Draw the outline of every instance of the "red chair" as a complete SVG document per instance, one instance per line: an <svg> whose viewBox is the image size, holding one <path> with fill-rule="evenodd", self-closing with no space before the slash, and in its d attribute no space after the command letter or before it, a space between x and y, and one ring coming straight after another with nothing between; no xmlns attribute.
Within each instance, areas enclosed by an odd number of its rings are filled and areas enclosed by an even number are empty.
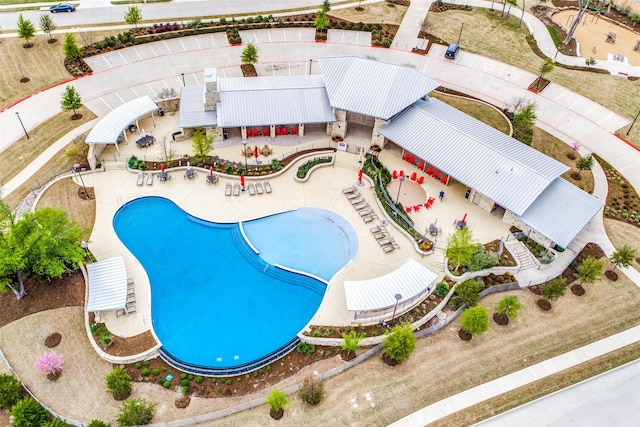
<svg viewBox="0 0 640 427"><path fill-rule="evenodd" d="M280 127L276 127L276 135L279 136L281 135L281 129Z"/></svg>
<svg viewBox="0 0 640 427"><path fill-rule="evenodd" d="M415 212L421 211L420 210L421 206L420 205L417 205L413 206L414 213Z"/></svg>
<svg viewBox="0 0 640 427"><path fill-rule="evenodd" d="M433 167L429 167L427 171L426 170L427 175L431 176L433 172Z"/></svg>
<svg viewBox="0 0 640 427"><path fill-rule="evenodd" d="M410 178L412 181L416 181L417 177L417 173L415 172L413 172L410 177Z"/></svg>
<svg viewBox="0 0 640 427"><path fill-rule="evenodd" d="M398 179L398 174L396 170L395 169L392 173L392 178L394 179Z"/></svg>
<svg viewBox="0 0 640 427"><path fill-rule="evenodd" d="M423 170L425 166L425 162L423 160L417 167L422 170Z"/></svg>
<svg viewBox="0 0 640 427"><path fill-rule="evenodd" d="M419 184L422 184L423 183L425 178L423 177L425 176L420 176L417 180L416 182Z"/></svg>
<svg viewBox="0 0 640 427"><path fill-rule="evenodd" d="M262 135L266 137L267 136L269 135L269 129L266 127L264 127L262 133Z"/></svg>
<svg viewBox="0 0 640 427"><path fill-rule="evenodd" d="M441 183L443 183L445 185L449 184L448 183L449 177L450 176L446 175L441 179Z"/></svg>
<svg viewBox="0 0 640 427"><path fill-rule="evenodd" d="M254 137L258 137L259 136L259 132L258 128L255 128L253 131L253 135Z"/></svg>
<svg viewBox="0 0 640 427"><path fill-rule="evenodd" d="M411 156L408 160L409 163L414 164L415 162L415 156Z"/></svg>
<svg viewBox="0 0 640 427"><path fill-rule="evenodd" d="M297 135L297 129L294 125L291 129L291 134L293 135Z"/></svg>
<svg viewBox="0 0 640 427"><path fill-rule="evenodd" d="M410 157L410 153L405 153L402 158L403 160L408 161L409 157Z"/></svg>
<svg viewBox="0 0 640 427"><path fill-rule="evenodd" d="M402 169L399 173L399 176L404 178L405 176L404 170L403 172Z"/></svg>
<svg viewBox="0 0 640 427"><path fill-rule="evenodd" d="M432 177L435 179L437 179L439 174L439 171L436 170Z"/></svg>
<svg viewBox="0 0 640 427"><path fill-rule="evenodd" d="M287 135L288 133L288 131L286 127L284 125L281 129L282 136L283 135Z"/></svg>
<svg viewBox="0 0 640 427"><path fill-rule="evenodd" d="M413 212L412 211L412 206L407 206L406 208L406 212L409 213Z"/></svg>

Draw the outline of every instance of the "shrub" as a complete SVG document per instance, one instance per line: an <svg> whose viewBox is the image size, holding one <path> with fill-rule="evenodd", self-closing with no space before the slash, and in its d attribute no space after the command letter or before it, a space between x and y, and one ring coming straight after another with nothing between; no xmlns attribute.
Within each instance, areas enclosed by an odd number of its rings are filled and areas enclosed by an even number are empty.
<svg viewBox="0 0 640 427"><path fill-rule="evenodd" d="M342 335L344 342L340 344L341 348L347 352L348 354L356 351L359 346L359 342L364 338L364 334L359 334L354 330L352 330L347 333L343 333Z"/></svg>
<svg viewBox="0 0 640 427"><path fill-rule="evenodd" d="M383 340L382 345L385 349L387 355L399 363L401 363L409 358L410 354L414 351L417 340L416 336L414 334L410 325L399 325L394 327L390 334Z"/></svg>
<svg viewBox="0 0 640 427"><path fill-rule="evenodd" d="M0 374L0 409L10 407L20 400L22 396L22 386L20 382L13 375L7 374Z"/></svg>
<svg viewBox="0 0 640 427"><path fill-rule="evenodd" d="M297 346L297 351L304 354L308 357L312 357L311 356L315 350L315 345L306 343L301 341Z"/></svg>
<svg viewBox="0 0 640 427"><path fill-rule="evenodd" d="M153 418L155 409L155 404L153 404L144 399L129 399L124 402L116 419L119 426L129 426L150 424Z"/></svg>
<svg viewBox="0 0 640 427"><path fill-rule="evenodd" d="M467 305L472 306L476 305L479 299L480 286L478 282L474 279L470 279L457 285L456 288L455 293L460 297L462 302Z"/></svg>
<svg viewBox="0 0 640 427"><path fill-rule="evenodd" d="M143 366L148 367L150 364L149 360L144 360L143 362Z"/></svg>
<svg viewBox="0 0 640 427"><path fill-rule="evenodd" d="M448 284L443 282L437 284L435 294L436 292L436 295L443 297L447 295L450 289Z"/></svg>
<svg viewBox="0 0 640 427"><path fill-rule="evenodd" d="M181 384L182 386L186 386L188 385L188 381L187 379L183 379L182 381L181 379Z"/></svg>
<svg viewBox="0 0 640 427"><path fill-rule="evenodd" d="M164 381L162 384L164 388L169 388L171 384L170 381Z"/></svg>
<svg viewBox="0 0 640 427"><path fill-rule="evenodd" d="M290 400L285 392L278 389L274 387L266 398L266 402L273 411L278 412L282 410L286 406L290 403Z"/></svg>
<svg viewBox="0 0 640 427"><path fill-rule="evenodd" d="M495 304L494 308L498 314L506 316L511 319L516 318L519 312L524 306L519 300L516 295L508 295L503 297L500 301Z"/></svg>
<svg viewBox="0 0 640 427"><path fill-rule="evenodd" d="M136 362L135 364L135 368L140 369L142 367L142 363L140 362Z"/></svg>
<svg viewBox="0 0 640 427"><path fill-rule="evenodd" d="M494 267L499 263L499 259L496 253L489 251L485 251L484 249L473 254L471 261L469 265L468 270L472 272Z"/></svg>
<svg viewBox="0 0 640 427"><path fill-rule="evenodd" d="M54 350L49 351L51 352L46 353L41 356L37 356L34 366L38 373L54 375L58 373L62 370L62 365L63 363L62 356L57 354Z"/></svg>
<svg viewBox="0 0 640 427"><path fill-rule="evenodd" d="M45 423L48 419L50 414L40 403L31 398L27 398L17 402L12 408L10 413L12 420L12 425L15 427L26 427L39 426Z"/></svg>
<svg viewBox="0 0 640 427"><path fill-rule="evenodd" d="M65 422L59 418L53 418L55 419L46 422L40 425L40 427L66 427L68 426L66 422Z"/></svg>
<svg viewBox="0 0 640 427"><path fill-rule="evenodd" d="M196 383L201 384L203 381L203 377L199 376L198 375L195 379Z"/></svg>
<svg viewBox="0 0 640 427"><path fill-rule="evenodd" d="M555 301L566 293L566 279L558 277L560 278L555 278L542 285L541 289L543 298L550 301Z"/></svg>
<svg viewBox="0 0 640 427"><path fill-rule="evenodd" d="M86 426L89 427L111 427L111 424L108 424L100 420L93 420Z"/></svg>
<svg viewBox="0 0 640 427"><path fill-rule="evenodd" d="M489 326L488 321L488 310L482 306L476 306L465 309L461 314L460 324L463 330L470 334L475 334L479 335L487 331Z"/></svg>
<svg viewBox="0 0 640 427"><path fill-rule="evenodd" d="M316 382L313 378L309 377L304 380L299 393L300 398L305 402L310 405L315 406L321 403L325 396L324 383L321 381Z"/></svg>
<svg viewBox="0 0 640 427"><path fill-rule="evenodd" d="M152 375L157 376L158 376L160 372L158 369L154 369L151 371Z"/></svg>
<svg viewBox="0 0 640 427"><path fill-rule="evenodd" d="M180 376L181 379L183 380L187 378L187 374L186 373L182 373Z"/></svg>
<svg viewBox="0 0 640 427"><path fill-rule="evenodd" d="M150 374L150 370L148 368L144 368L141 372L141 376L148 376Z"/></svg>
<svg viewBox="0 0 640 427"><path fill-rule="evenodd" d="M131 389L131 384L132 380L128 373L124 369L120 368L114 368L106 377L106 382L108 391L113 395L115 399L121 399L126 397L129 393Z"/></svg>

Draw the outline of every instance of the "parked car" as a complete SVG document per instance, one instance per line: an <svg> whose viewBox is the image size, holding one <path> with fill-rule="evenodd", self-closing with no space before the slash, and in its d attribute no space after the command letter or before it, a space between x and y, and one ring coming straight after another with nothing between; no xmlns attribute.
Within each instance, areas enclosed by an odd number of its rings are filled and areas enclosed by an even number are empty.
<svg viewBox="0 0 640 427"><path fill-rule="evenodd" d="M50 7L50 13L67 12L74 12L76 8L74 5L67 3L60 3L58 4Z"/></svg>
<svg viewBox="0 0 640 427"><path fill-rule="evenodd" d="M459 50L459 46L457 43L453 43L448 46L448 47L445 53L445 58L451 59L455 59Z"/></svg>

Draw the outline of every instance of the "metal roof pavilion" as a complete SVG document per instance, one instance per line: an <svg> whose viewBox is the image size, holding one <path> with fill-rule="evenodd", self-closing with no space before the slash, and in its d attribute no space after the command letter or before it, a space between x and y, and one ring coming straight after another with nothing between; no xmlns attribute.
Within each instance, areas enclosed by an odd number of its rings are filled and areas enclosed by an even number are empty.
<svg viewBox="0 0 640 427"><path fill-rule="evenodd" d="M217 107L218 126L223 127L256 126L262 126L288 124L299 124L326 123L335 121L335 115L329 101L322 78L318 75L296 75L291 76L256 77L248 78L223 78L218 81L218 87L220 94L220 100Z"/></svg>
<svg viewBox="0 0 640 427"><path fill-rule="evenodd" d="M556 178L529 207L519 219L557 244L566 248L602 208L605 203L561 178Z"/></svg>
<svg viewBox="0 0 640 427"><path fill-rule="evenodd" d="M204 88L201 86L182 87L180 98L179 123L179 128L211 127L217 126L217 115L216 110L210 110L206 111L204 108Z"/></svg>
<svg viewBox="0 0 640 427"><path fill-rule="evenodd" d="M85 140L87 144L117 144L119 138L124 129L137 120L159 109L159 107L153 102L149 96L145 95L124 104L111 111L95 125Z"/></svg>
<svg viewBox="0 0 640 427"><path fill-rule="evenodd" d="M383 119L388 119L438 87L441 83L414 69L407 67L362 58L345 56L347 57L329 57L319 59L322 74L332 108L335 108Z"/></svg>
<svg viewBox="0 0 640 427"><path fill-rule="evenodd" d="M400 114L389 123L380 128L379 132L390 140L457 180L476 190L517 215L522 215L551 182L567 170L567 166L512 138L450 106L436 99L431 98L427 101L419 100Z"/></svg>
<svg viewBox="0 0 640 427"><path fill-rule="evenodd" d="M127 274L123 258L120 256L93 263L87 264L89 290L88 294L87 311L92 312L125 309L127 301Z"/></svg>

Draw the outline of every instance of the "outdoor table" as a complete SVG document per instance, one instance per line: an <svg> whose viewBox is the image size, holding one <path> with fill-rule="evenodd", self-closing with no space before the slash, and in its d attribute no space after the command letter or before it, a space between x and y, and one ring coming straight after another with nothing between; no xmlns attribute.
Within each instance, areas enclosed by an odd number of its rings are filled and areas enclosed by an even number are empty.
<svg viewBox="0 0 640 427"><path fill-rule="evenodd" d="M185 173L185 177L190 178L188 179L193 179L195 176L195 171L191 169L187 169Z"/></svg>
<svg viewBox="0 0 640 427"><path fill-rule="evenodd" d="M158 173L158 180L161 181L166 181L168 177L168 173L166 172L162 172Z"/></svg>
<svg viewBox="0 0 640 427"><path fill-rule="evenodd" d="M154 137L150 135L146 135L136 141L136 144L141 147L143 148L148 146L152 144L155 140L155 138Z"/></svg>
<svg viewBox="0 0 640 427"><path fill-rule="evenodd" d="M206 178L207 185L208 184L217 184L218 182L218 177L214 175L208 175Z"/></svg>

